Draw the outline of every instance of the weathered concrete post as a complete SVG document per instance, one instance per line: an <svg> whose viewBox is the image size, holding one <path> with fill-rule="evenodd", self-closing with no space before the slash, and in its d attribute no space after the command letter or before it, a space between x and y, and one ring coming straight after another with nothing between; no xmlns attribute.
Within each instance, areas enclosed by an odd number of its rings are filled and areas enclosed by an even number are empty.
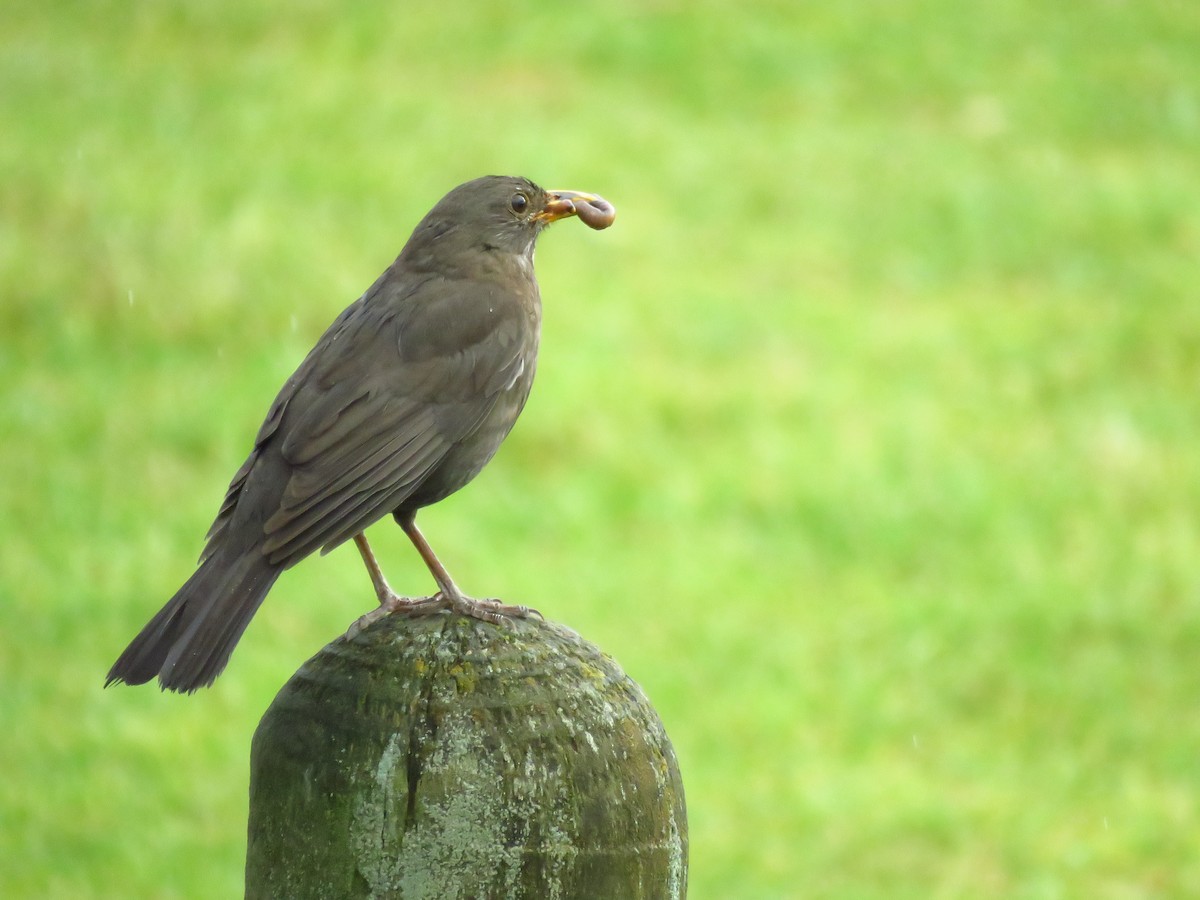
<svg viewBox="0 0 1200 900"><path fill-rule="evenodd" d="M686 895L688 841L684 797L677 761L661 722L639 687L610 658L563 626L534 620L497 626L447 613L419 618L385 617L352 639L337 639L304 665L279 693L259 725L252 745L246 898L308 898L674 898Z"/></svg>

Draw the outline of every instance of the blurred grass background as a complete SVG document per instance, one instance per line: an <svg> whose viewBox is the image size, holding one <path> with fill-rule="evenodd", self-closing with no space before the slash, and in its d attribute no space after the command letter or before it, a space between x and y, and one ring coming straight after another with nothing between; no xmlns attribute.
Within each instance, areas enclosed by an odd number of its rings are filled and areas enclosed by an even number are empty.
<svg viewBox="0 0 1200 900"><path fill-rule="evenodd" d="M566 222L542 238L538 267L546 309L539 380L526 413L498 458L471 488L422 515L424 528L465 589L534 605L609 650L654 699L678 749L690 803L692 897L938 897L1115 898L1200 896L1200 461L1200 6L1174 2L665 3L439 5L297 3L275 12L246 3L7 3L0 38L0 604L0 891L7 897L229 897L241 895L249 736L283 680L374 601L353 548L305 562L280 580L216 688L190 698L99 686L116 653L187 576L224 490L275 392L328 322L389 264L419 217L453 184L492 171L604 194L620 209L617 227L600 235ZM372 529L393 585L413 593L433 586L396 527Z"/></svg>

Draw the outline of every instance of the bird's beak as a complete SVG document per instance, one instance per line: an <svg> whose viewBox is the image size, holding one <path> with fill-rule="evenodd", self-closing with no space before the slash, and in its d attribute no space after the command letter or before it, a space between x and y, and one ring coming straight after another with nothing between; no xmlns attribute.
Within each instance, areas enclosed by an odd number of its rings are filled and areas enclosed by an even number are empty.
<svg viewBox="0 0 1200 900"><path fill-rule="evenodd" d="M615 209L612 204L597 195L573 191L560 190L549 192L550 200L536 218L547 223L575 215L591 228L599 230L609 227L615 219Z"/></svg>

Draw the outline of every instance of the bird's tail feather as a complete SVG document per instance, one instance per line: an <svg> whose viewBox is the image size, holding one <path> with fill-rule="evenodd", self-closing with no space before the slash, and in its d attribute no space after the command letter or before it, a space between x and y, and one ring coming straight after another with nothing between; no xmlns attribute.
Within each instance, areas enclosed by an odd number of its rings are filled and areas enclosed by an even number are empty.
<svg viewBox="0 0 1200 900"><path fill-rule="evenodd" d="M163 689L190 693L201 687L210 685L225 667L237 642L281 571L281 567L268 563L259 552L242 553L231 560L219 551L208 558L133 640L110 669L105 683L143 684L157 675Z"/></svg>

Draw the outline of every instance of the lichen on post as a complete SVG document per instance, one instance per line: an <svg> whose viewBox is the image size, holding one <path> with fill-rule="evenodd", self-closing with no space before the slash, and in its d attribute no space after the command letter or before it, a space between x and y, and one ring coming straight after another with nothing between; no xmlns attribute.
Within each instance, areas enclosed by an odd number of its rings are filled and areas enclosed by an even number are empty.
<svg viewBox="0 0 1200 900"><path fill-rule="evenodd" d="M610 657L562 626L536 620L516 620L499 626L446 613L418 618L387 616L352 638L339 638L306 663L281 690L259 725L252 746L246 890L247 898L444 898L499 897L673 898L686 896L688 840L683 789L676 759L663 725L641 690Z"/></svg>

